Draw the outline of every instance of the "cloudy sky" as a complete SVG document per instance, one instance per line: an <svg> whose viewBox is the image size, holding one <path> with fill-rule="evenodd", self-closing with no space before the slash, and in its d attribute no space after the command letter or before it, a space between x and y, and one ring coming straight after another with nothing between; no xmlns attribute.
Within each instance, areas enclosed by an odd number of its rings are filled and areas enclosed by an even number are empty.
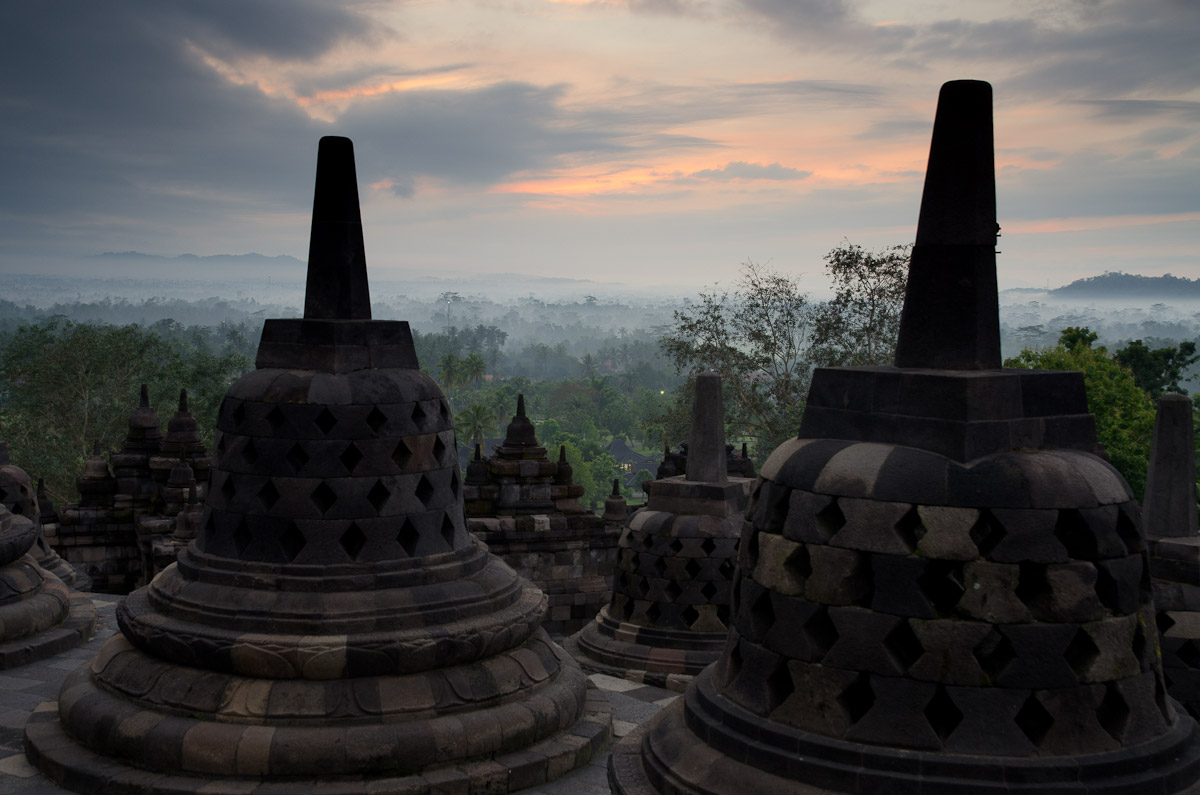
<svg viewBox="0 0 1200 795"><path fill-rule="evenodd" d="M683 287L731 280L746 258L819 281L822 254L846 239L872 248L912 241L938 86L951 78L985 79L995 86L1001 286L1053 286L1107 270L1200 277L1200 5L1193 0L523 0L111 0L104 2L4 3L0 57L0 273L52 272L65 259L127 249L165 255L261 252L305 258L317 139L328 133L355 139L369 268L375 278L398 279L423 270L454 277L501 271Z"/></svg>

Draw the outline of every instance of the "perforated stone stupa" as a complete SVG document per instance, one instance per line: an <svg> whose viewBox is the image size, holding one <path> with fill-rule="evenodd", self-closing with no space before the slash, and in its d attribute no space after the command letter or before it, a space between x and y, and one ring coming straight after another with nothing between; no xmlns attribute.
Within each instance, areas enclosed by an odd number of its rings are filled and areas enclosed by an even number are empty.
<svg viewBox="0 0 1200 795"><path fill-rule="evenodd" d="M199 536L150 586L128 595L117 612L121 630L92 661L66 678L55 711L36 713L26 727L26 754L52 780L81 792L336 792L341 793L504 792L542 783L590 760L608 740L612 712L578 667L540 628L547 599L466 532L450 409L439 385L419 370L407 322L371 320L352 148L348 138L323 138L319 154L304 318L267 320L254 371L230 387L219 414L217 452Z"/></svg>
<svg viewBox="0 0 1200 795"><path fill-rule="evenodd" d="M957 81L942 86L895 366L817 370L798 437L779 447L763 466L742 543L733 593L733 626L720 660L695 679L683 698L622 740L611 758L610 779L618 793L854 792L859 793L1164 793L1188 790L1200 776L1196 723L1167 698L1150 594L1150 574L1137 504L1121 476L1099 456L1079 373L1000 371L994 263L995 219L991 89L985 82Z"/></svg>
<svg viewBox="0 0 1200 795"><path fill-rule="evenodd" d="M728 476L720 376L710 373L697 376L686 474L647 482L648 503L631 516L621 537L617 574L611 602L566 645L585 669L679 690L706 666L715 661L723 648L730 623L730 591L744 515L753 479Z"/></svg>
<svg viewBox="0 0 1200 795"><path fill-rule="evenodd" d="M573 480L573 472L561 448L558 462L551 461L536 437L535 428L525 411L523 394L518 396L516 410L503 441L489 458L478 455L468 466L464 494L468 529L486 543L490 551L539 587L549 598L549 607L542 626L553 635L571 634L591 620L610 597L620 529L580 505L585 488Z"/></svg>

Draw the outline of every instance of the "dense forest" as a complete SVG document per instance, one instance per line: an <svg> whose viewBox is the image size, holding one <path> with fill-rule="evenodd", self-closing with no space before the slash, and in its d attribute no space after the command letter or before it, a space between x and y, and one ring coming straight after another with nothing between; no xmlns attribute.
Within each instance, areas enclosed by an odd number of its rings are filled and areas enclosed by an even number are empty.
<svg viewBox="0 0 1200 795"><path fill-rule="evenodd" d="M453 406L460 445L496 443L514 412L517 394L524 394L540 440L555 455L561 445L586 491L585 503L599 508L614 478L621 478L629 497L636 499L651 466L632 471L609 454L616 439L648 458L686 438L691 400L687 374L711 369L724 377L728 441L746 444L758 463L797 428L813 367L891 363L907 268L907 246L871 252L847 242L827 254L824 271L833 296L816 301L796 278L747 261L729 284L680 298L485 296L446 291L417 297L376 289L373 316L409 320L421 366L441 384ZM106 449L118 449L143 382L163 423L171 416L181 387L210 442L217 407L228 385L252 367L263 318L300 315L298 305L236 294L231 298L204 296L196 284L176 297L117 297L94 288L71 295L68 285L51 290L35 279L36 291L9 290L18 300L0 300L0 437L8 442L13 461L46 480L55 502L75 499L74 481L95 439ZM1007 366L1060 367L1084 371L1106 447L1137 492L1141 489L1153 415L1153 398L1164 391L1190 392L1194 383L1200 316L1180 301L1139 306L1067 301L1060 291L1002 293L1002 337ZM1125 284L1126 274L1107 274L1075 285Z"/></svg>

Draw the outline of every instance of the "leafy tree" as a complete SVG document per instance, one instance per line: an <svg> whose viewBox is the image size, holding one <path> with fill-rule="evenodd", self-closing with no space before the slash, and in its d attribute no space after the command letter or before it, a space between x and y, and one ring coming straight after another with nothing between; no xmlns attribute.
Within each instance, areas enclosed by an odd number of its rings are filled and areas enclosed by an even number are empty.
<svg viewBox="0 0 1200 795"><path fill-rule="evenodd" d="M128 417L136 407L140 383L147 383L152 403L164 424L175 410L180 388L189 389L189 408L196 417L206 443L211 445L217 410L229 384L251 364L243 354L227 350L213 351L204 337L177 333L178 329L164 328L177 335L171 340L137 325L120 326L78 324L60 318L19 328L0 354L0 433L10 446L13 459L34 476L45 476L49 493L56 502L75 498L74 483L95 439L100 441L102 450L119 448L126 434Z"/></svg>
<svg viewBox="0 0 1200 795"><path fill-rule="evenodd" d="M1089 347L1096 336L1084 327L1064 329L1059 345L1048 349L1025 349L1016 357L1005 361L1005 367L1082 371L1085 382L1089 412L1095 415L1098 439L1108 453L1111 463L1125 478L1139 499L1144 491L1155 412L1153 402L1137 384L1132 373L1102 347Z"/></svg>
<svg viewBox="0 0 1200 795"><path fill-rule="evenodd" d="M1184 371L1200 360L1200 355L1196 355L1196 344L1192 341L1183 341L1177 346L1170 346L1154 349L1149 348L1142 340L1134 340L1115 354L1116 360L1130 369L1137 384L1154 399L1166 392L1187 394L1178 382L1184 379Z"/></svg>
<svg viewBox="0 0 1200 795"><path fill-rule="evenodd" d="M825 255L826 271L834 286L835 296L816 310L813 334L813 361L820 366L879 365L893 363L910 259L910 245L894 246L875 252L866 251L861 246L845 242Z"/></svg>
<svg viewBox="0 0 1200 795"><path fill-rule="evenodd" d="M480 443L482 439L495 429L496 421L496 416L493 409L480 403L473 403L455 414L455 430L459 437L472 439L472 445Z"/></svg>
<svg viewBox="0 0 1200 795"><path fill-rule="evenodd" d="M472 353L460 361L461 378L465 381L477 387L479 383L483 378L486 373L486 363L483 357L477 353Z"/></svg>
<svg viewBox="0 0 1200 795"><path fill-rule="evenodd" d="M438 374L439 384L448 392L458 385L461 372L460 360L453 353L446 353L442 357L438 365Z"/></svg>
<svg viewBox="0 0 1200 795"><path fill-rule="evenodd" d="M726 421L732 435L757 437L760 451L770 451L796 432L809 382L808 345L812 322L812 307L796 280L749 261L744 264L735 291L702 293L698 304L675 312L675 329L661 339L660 346L680 374L713 371L722 376L725 393ZM678 413L691 414L685 389L677 392Z"/></svg>

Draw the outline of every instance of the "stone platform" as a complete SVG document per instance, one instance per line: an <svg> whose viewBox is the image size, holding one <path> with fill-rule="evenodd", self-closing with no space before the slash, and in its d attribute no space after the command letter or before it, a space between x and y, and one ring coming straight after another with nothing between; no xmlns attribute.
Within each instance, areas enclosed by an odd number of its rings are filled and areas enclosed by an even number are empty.
<svg viewBox="0 0 1200 795"><path fill-rule="evenodd" d="M54 655L47 659L0 673L0 795L58 795L69 792L48 780L29 764L24 755L22 734L27 721L56 713L58 694L63 682L70 673L94 658L101 647L117 630L115 615L118 596L92 595L99 616L96 636L87 643ZM675 699L678 695L661 689L597 674L590 677L592 684L606 695L613 708L613 730L616 737L624 736ZM534 795L601 795L609 792L605 771L609 754L603 753L588 764L549 784L539 784L523 791ZM290 793L321 795L338 791L334 782L311 782L286 790ZM277 789L263 792L283 792Z"/></svg>

